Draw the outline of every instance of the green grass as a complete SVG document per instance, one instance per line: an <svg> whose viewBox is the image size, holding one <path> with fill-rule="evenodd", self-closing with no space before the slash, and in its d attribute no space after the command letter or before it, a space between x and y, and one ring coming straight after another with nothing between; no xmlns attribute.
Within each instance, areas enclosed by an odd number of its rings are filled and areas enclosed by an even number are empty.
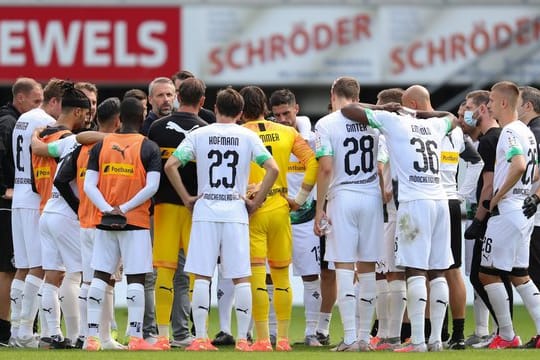
<svg viewBox="0 0 540 360"><path fill-rule="evenodd" d="M495 356L497 360L512 359L538 359L538 352L534 350L502 350L498 351L486 350L446 351L440 353L412 354L396 354L385 352L380 352L367 354L331 353L328 347L318 348L311 348L301 345L294 345L293 353L246 353L241 354L234 352L232 347L221 347L219 353L183 353L183 350L172 350L168 352L138 352L104 351L97 353L90 353L78 350L33 350L0 348L0 359L11 359L22 360L27 359L42 360L101 359L105 360L120 359L147 359L150 355L152 359L177 359L179 356L197 360L213 360L217 357L224 360L235 360L239 357L248 360L275 359L303 360L307 357L311 360L321 360L336 356L341 358L346 357L368 356L375 359L393 359L397 358L408 359L461 359L465 357L469 360L492 360ZM534 324L523 306L516 306L514 313L514 322L517 334L526 342L535 334ZM291 324L291 343L303 341L304 331L304 323L303 308L296 306L293 310L293 320ZM342 336L341 325L337 309L332 320L331 333L333 343L339 342ZM219 329L217 309L212 309L210 316L209 329L209 335L213 336ZM116 315L119 329L125 329L127 314L127 309L117 309ZM468 307L465 335L472 334L474 326L471 307ZM235 332L233 322L233 333Z"/></svg>

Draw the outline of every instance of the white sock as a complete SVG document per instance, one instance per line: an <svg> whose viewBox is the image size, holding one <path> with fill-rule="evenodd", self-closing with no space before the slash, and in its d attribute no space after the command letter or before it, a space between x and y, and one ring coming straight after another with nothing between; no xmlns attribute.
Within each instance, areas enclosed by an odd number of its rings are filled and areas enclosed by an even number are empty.
<svg viewBox="0 0 540 360"><path fill-rule="evenodd" d="M88 292L90 285L86 283L82 283L81 286L78 298L79 305L80 319L79 327L81 336L86 337L87 333L87 298Z"/></svg>
<svg viewBox="0 0 540 360"><path fill-rule="evenodd" d="M385 278L380 280L376 280L377 297L376 298L376 313L378 321L378 325L377 336L382 339L388 338L389 312L389 306L390 290L388 281Z"/></svg>
<svg viewBox="0 0 540 360"><path fill-rule="evenodd" d="M328 313L320 312L319 317L317 328L317 332L323 334L324 336L328 336L329 332L330 322L331 324L332 313Z"/></svg>
<svg viewBox="0 0 540 360"><path fill-rule="evenodd" d="M406 282L403 280L395 280L390 282L389 283L389 319L388 328L387 332L388 338L393 338L400 337L403 318L407 303L406 290Z"/></svg>
<svg viewBox="0 0 540 360"><path fill-rule="evenodd" d="M62 335L62 331L60 325L60 304L58 296L58 287L52 284L44 283L42 289L41 305L47 324L48 329L51 335Z"/></svg>
<svg viewBox="0 0 540 360"><path fill-rule="evenodd" d="M33 275L27 275L25 279L25 284L23 292L22 305L20 317L20 322L18 336L20 338L28 338L33 336L33 325L40 303L39 299L37 295L42 284L43 280Z"/></svg>
<svg viewBox="0 0 540 360"><path fill-rule="evenodd" d="M478 336L485 336L489 335L489 319L490 315L489 310L480 296L475 291L474 296L473 304L475 320L475 334Z"/></svg>
<svg viewBox="0 0 540 360"><path fill-rule="evenodd" d="M197 279L194 283L193 293L192 298L192 307L193 321L195 325L196 337L205 339L208 338L207 329L207 322L209 307L209 290L210 282L206 280L201 279Z"/></svg>
<svg viewBox="0 0 540 360"><path fill-rule="evenodd" d="M100 330L100 340L103 342L107 342L111 340L111 320L113 316L114 310L114 287L108 284L105 289L102 311L101 315Z"/></svg>
<svg viewBox="0 0 540 360"><path fill-rule="evenodd" d="M235 297L235 288L234 284L231 279L223 279L220 271L219 273L218 280L218 288L217 292L218 300L218 306L219 318L220 330L228 334L232 334L231 329L231 313Z"/></svg>
<svg viewBox="0 0 540 360"><path fill-rule="evenodd" d="M100 321L103 308L104 298L105 294L105 290L107 283L102 280L94 277L89 288L87 298L87 336L99 336L99 331Z"/></svg>
<svg viewBox="0 0 540 360"><path fill-rule="evenodd" d="M427 297L426 278L423 276L412 276L407 279L407 283L408 287L407 292L407 308L411 326L411 340L413 344L424 344L425 342L424 332L425 328L424 322Z"/></svg>
<svg viewBox="0 0 540 360"><path fill-rule="evenodd" d="M66 327L66 337L75 342L80 333L80 313L78 297L80 293L81 274L79 271L74 273L66 273L58 292L60 301L60 305L62 310Z"/></svg>
<svg viewBox="0 0 540 360"><path fill-rule="evenodd" d="M143 321L145 309L145 296L144 285L139 283L132 283L127 286L126 298L128 307L128 313L129 335L134 337L143 338Z"/></svg>
<svg viewBox="0 0 540 360"><path fill-rule="evenodd" d="M429 343L432 344L438 341L442 341L441 336L442 328L449 299L449 288L445 277L439 277L430 281L430 311L431 333L429 339Z"/></svg>
<svg viewBox="0 0 540 360"><path fill-rule="evenodd" d="M346 269L336 269L337 295L337 301L342 321L344 336L344 343L348 345L356 341L356 307L357 299L355 295L353 280L354 280L354 271Z"/></svg>
<svg viewBox="0 0 540 360"><path fill-rule="evenodd" d="M303 281L304 289L304 297L305 315L306 321L305 336L315 335L317 327L319 314L321 303L321 299L320 280L318 279L314 281Z"/></svg>
<svg viewBox="0 0 540 360"><path fill-rule="evenodd" d="M274 285L272 284L267 284L267 290L269 298L269 319L269 334L275 336L277 335L277 321L276 314L273 301L274 293Z"/></svg>
<svg viewBox="0 0 540 360"><path fill-rule="evenodd" d="M373 320L373 316L375 311L377 292L376 277L375 272L370 272L368 273L359 273L358 278L359 296L357 299L357 311L356 313L359 318L357 332L357 336L358 340L362 340L369 343L370 337L371 325Z"/></svg>
<svg viewBox="0 0 540 360"><path fill-rule="evenodd" d="M246 339L252 316L252 299L251 286L249 282L244 283L240 283L235 285L234 290L234 294L235 308L237 323L237 339Z"/></svg>
<svg viewBox="0 0 540 360"><path fill-rule="evenodd" d="M14 279L11 284L10 294L11 304L11 336L17 339L19 326L21 310L22 301L22 297L24 289L24 281L18 279Z"/></svg>
<svg viewBox="0 0 540 360"><path fill-rule="evenodd" d="M535 324L536 328L536 334L540 334L540 294L535 284L530 280L525 283L516 287L516 288L522 299L527 309Z"/></svg>
<svg viewBox="0 0 540 360"><path fill-rule="evenodd" d="M503 283L493 283L484 286L497 318L499 329L499 335L504 339L509 341L513 339L515 335L513 328L509 307L509 296Z"/></svg>

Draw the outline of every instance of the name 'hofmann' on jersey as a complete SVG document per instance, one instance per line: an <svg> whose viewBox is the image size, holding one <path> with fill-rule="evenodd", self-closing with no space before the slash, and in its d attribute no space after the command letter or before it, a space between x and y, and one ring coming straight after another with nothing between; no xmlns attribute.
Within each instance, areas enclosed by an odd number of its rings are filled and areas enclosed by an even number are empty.
<svg viewBox="0 0 540 360"><path fill-rule="evenodd" d="M221 136L223 137L216 136L212 136L210 137L209 138L209 144L212 145L223 145L238 146L239 144L239 138L237 137L229 137Z"/></svg>

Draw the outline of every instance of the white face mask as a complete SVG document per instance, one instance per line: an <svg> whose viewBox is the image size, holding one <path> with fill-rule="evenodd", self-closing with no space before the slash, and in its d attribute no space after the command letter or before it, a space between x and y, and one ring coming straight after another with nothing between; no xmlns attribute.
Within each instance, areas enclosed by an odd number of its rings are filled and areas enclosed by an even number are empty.
<svg viewBox="0 0 540 360"><path fill-rule="evenodd" d="M473 118L474 111L468 111L468 110L464 112L464 121L467 125L472 127L476 127L477 121L477 120Z"/></svg>
<svg viewBox="0 0 540 360"><path fill-rule="evenodd" d="M178 110L178 109L180 105L180 104L177 98L175 98L173 102L173 109L174 111Z"/></svg>

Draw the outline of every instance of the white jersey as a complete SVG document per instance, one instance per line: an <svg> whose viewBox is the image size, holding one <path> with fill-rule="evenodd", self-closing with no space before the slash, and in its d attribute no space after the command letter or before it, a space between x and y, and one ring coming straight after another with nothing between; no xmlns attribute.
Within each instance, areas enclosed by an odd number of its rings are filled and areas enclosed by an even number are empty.
<svg viewBox="0 0 540 360"><path fill-rule="evenodd" d="M530 194L532 183L534 180L534 171L537 164L537 144L534 135L524 123L516 120L503 127L497 144L496 153L496 159L494 173L494 192L498 190L503 184L507 177L512 157L518 155L523 155L527 164L525 172L516 183L504 196L499 202L498 207L501 212L508 212L514 210L521 210L524 199Z"/></svg>
<svg viewBox="0 0 540 360"><path fill-rule="evenodd" d="M384 111L374 111L367 109L366 113L370 126L380 130L385 136L390 157L390 165L398 181L398 201L402 202L414 200L429 199L437 200L448 199L442 185L440 175L440 166L441 144L444 137L451 127L451 121L447 118L416 119L408 115L400 115Z"/></svg>
<svg viewBox="0 0 540 360"><path fill-rule="evenodd" d="M320 119L316 125L316 154L317 158L324 156L333 156L333 175L329 186L328 197L332 197L337 190L348 190L372 194L380 194L377 163L379 132L369 127L350 120L343 116L341 111L336 111Z"/></svg>
<svg viewBox="0 0 540 360"><path fill-rule="evenodd" d="M13 197L12 208L39 209L40 201L40 196L32 190L32 165L30 148L32 135L36 128L45 127L54 123L55 119L40 108L36 108L21 115L15 125L12 138L14 162L15 166L14 192Z"/></svg>
<svg viewBox="0 0 540 360"><path fill-rule="evenodd" d="M202 197L195 203L192 221L229 222L248 223L248 215L243 198L246 194L250 170L251 160L260 165L272 157L256 133L244 127L234 124L216 123L191 131L173 153L184 165L189 161L196 161L197 165L198 195Z"/></svg>
<svg viewBox="0 0 540 360"><path fill-rule="evenodd" d="M384 185L384 192L392 192L392 174L389 162L389 157L388 148L386 144L386 139L384 135L380 135L379 137L378 162L384 164L382 173Z"/></svg>
<svg viewBox="0 0 540 360"><path fill-rule="evenodd" d="M59 158L60 160L56 169L55 178L59 171L64 160L74 151L78 144L76 140L76 135L71 135L53 142L48 145L50 153L55 157ZM53 185L51 197L47 202L42 212L56 213L61 214L77 221L78 218L66 201L61 195L57 188ZM79 196L76 181L75 179L70 182L70 186L76 196Z"/></svg>
<svg viewBox="0 0 540 360"><path fill-rule="evenodd" d="M441 149L441 161L440 170L442 183L447 195L449 199L458 199L457 184L457 175L459 160L459 156L465 149L465 144L463 132L460 127L456 127L443 138Z"/></svg>

